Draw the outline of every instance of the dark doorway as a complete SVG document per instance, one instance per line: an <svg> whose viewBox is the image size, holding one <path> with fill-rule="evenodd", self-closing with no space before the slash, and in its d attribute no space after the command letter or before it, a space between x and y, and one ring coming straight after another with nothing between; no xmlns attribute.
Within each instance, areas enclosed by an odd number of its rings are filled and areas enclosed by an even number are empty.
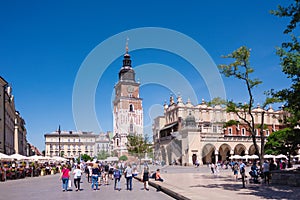
<svg viewBox="0 0 300 200"><path fill-rule="evenodd" d="M194 155L193 153L192 158L193 165L195 165L197 159L197 155L195 153Z"/></svg>

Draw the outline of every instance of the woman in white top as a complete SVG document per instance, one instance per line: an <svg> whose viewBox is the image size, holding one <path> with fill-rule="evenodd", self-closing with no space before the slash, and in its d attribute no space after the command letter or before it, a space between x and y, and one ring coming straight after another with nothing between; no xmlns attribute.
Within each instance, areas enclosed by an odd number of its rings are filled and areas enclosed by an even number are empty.
<svg viewBox="0 0 300 200"><path fill-rule="evenodd" d="M129 164L125 170L125 174L126 180L127 190L130 190L131 192L132 188L132 181L133 171L130 164Z"/></svg>
<svg viewBox="0 0 300 200"><path fill-rule="evenodd" d="M80 191L80 184L82 172L80 168L80 165L77 165L77 168L73 171L74 177L74 183L76 190L76 191Z"/></svg>

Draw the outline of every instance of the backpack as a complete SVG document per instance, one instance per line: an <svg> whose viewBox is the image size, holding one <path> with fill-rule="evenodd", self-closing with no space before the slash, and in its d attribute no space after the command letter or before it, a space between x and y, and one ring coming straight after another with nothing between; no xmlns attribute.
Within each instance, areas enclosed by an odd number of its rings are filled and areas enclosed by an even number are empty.
<svg viewBox="0 0 300 200"><path fill-rule="evenodd" d="M121 175L120 170L115 170L114 173L114 177L116 178L120 178Z"/></svg>
<svg viewBox="0 0 300 200"><path fill-rule="evenodd" d="M243 167L240 168L240 172L241 174L245 173L245 168Z"/></svg>

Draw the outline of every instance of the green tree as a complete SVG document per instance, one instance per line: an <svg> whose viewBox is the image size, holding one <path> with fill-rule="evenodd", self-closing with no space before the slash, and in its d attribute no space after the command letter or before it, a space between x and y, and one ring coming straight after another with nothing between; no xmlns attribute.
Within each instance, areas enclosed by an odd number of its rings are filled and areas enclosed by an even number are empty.
<svg viewBox="0 0 300 200"><path fill-rule="evenodd" d="M86 163L88 160L92 160L92 159L89 155L85 154L83 154L82 156L81 154L81 159L85 161Z"/></svg>
<svg viewBox="0 0 300 200"><path fill-rule="evenodd" d="M127 148L128 152L133 155L139 158L140 159L145 156L145 153L147 153L151 152L151 145L148 141L147 137L144 138L144 137L137 135L130 135L126 138L128 139Z"/></svg>
<svg viewBox="0 0 300 200"><path fill-rule="evenodd" d="M99 160L104 160L108 157L110 156L108 152L103 150L102 151L98 153L97 158Z"/></svg>
<svg viewBox="0 0 300 200"><path fill-rule="evenodd" d="M300 4L299 0L294 0L291 4L286 7L279 5L277 10L272 10L271 13L276 16L290 19L288 24L283 33L290 35L290 41L284 42L281 45L281 47L277 48L277 54L280 58L283 73L287 74L287 78L291 79L291 86L287 88L277 91L271 90L273 96L278 98L285 102L284 109L290 114L284 121L289 129L279 133L275 134L270 139L271 145L275 140L277 145L281 147L286 146L292 149L288 151L284 148L279 148L279 153L289 152L289 153L294 151L294 148L299 149L300 147L299 136L298 129L294 129L300 124L300 53L299 32L299 28L300 14ZM292 145L288 144L287 145L285 139L288 139L299 143ZM269 151L273 150L270 145L267 145ZM295 35L296 32L299 35Z"/></svg>
<svg viewBox="0 0 300 200"><path fill-rule="evenodd" d="M277 10L272 10L270 14L280 17L290 18L290 21L283 33L285 34L289 34L291 38L291 41L285 42L282 43L280 48L277 48L277 54L280 58L282 70L292 82L291 87L274 92L273 93L274 96L279 98L283 101L286 102L284 106L287 111L292 114L286 121L289 126L293 127L299 123L300 115L300 49L299 36L293 34L298 33L299 35L299 30L296 30L300 20L300 4L299 0L295 0L289 6L285 7L279 5Z"/></svg>
<svg viewBox="0 0 300 200"><path fill-rule="evenodd" d="M288 155L288 158L289 166L291 166L290 160L291 155L294 155L299 148L298 146L300 142L300 131L298 130L293 129L289 128L286 128L275 132L268 137L268 142L267 142L265 147L266 149L266 153L270 154L274 154L276 155L281 154Z"/></svg>
<svg viewBox="0 0 300 200"><path fill-rule="evenodd" d="M127 161L128 159L129 158L125 155L123 155L119 157L119 160L122 161Z"/></svg>
<svg viewBox="0 0 300 200"><path fill-rule="evenodd" d="M218 66L222 74L228 77L232 77L242 81L246 86L248 97L248 103L235 102L232 100L227 102L226 107L226 111L235 113L238 117L240 119L241 123L245 123L247 126L247 130L251 135L254 147L261 161L263 160L264 150L264 145L265 139L263 130L262 128L260 133L261 137L261 148L260 150L257 143L256 130L255 132L256 127L254 117L252 111L254 102L253 89L257 86L263 82L258 79L249 77L255 71L250 65L250 49L245 46L242 46L228 55L222 57L233 59L233 62L229 64L223 64ZM277 99L272 97L267 97L265 101L262 106L263 110L265 109L266 106L277 101ZM227 126L236 125L240 122L231 120L224 124ZM262 120L260 123L260 127L264 127L264 111L262 112Z"/></svg>

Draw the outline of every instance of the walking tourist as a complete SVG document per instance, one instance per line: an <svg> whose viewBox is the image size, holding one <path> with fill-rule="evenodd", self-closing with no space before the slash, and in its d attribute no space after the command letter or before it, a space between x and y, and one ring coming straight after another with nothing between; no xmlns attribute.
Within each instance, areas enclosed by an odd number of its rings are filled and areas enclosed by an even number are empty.
<svg viewBox="0 0 300 200"><path fill-rule="evenodd" d="M142 180L144 184L144 189L148 191L149 191L149 185L148 187L149 177L149 168L146 166L145 166L143 171L141 175L142 175Z"/></svg>
<svg viewBox="0 0 300 200"><path fill-rule="evenodd" d="M268 183L269 185L270 173L270 169L269 162L266 160L265 160L263 165L263 169L264 179L265 184Z"/></svg>
<svg viewBox="0 0 300 200"><path fill-rule="evenodd" d="M74 183L76 190L76 191L80 191L80 184L82 173L81 168L80 170L80 165L77 165L77 168L73 171L74 177Z"/></svg>
<svg viewBox="0 0 300 200"><path fill-rule="evenodd" d="M64 166L63 164L63 169L61 171L61 175L60 177L62 181L62 186L63 190L62 190L63 192L68 190L68 183L70 175L70 171L65 164Z"/></svg>
<svg viewBox="0 0 300 200"><path fill-rule="evenodd" d="M215 172L215 164L214 163L210 163L212 164L210 165L212 174L216 173Z"/></svg>
<svg viewBox="0 0 300 200"><path fill-rule="evenodd" d="M92 184L91 186L92 190L98 190L98 182L99 172L100 174L99 168L97 163L94 163L92 170L92 177L91 175L92 180Z"/></svg>
<svg viewBox="0 0 300 200"><path fill-rule="evenodd" d="M124 172L125 174L126 180L127 190L130 190L131 192L132 188L132 181L133 171L130 164L128 164Z"/></svg>
<svg viewBox="0 0 300 200"><path fill-rule="evenodd" d="M120 191L121 189L120 183L121 175L121 171L119 167L120 166L116 166L115 170L114 170L113 174L115 181L114 185L114 189Z"/></svg>
<svg viewBox="0 0 300 200"><path fill-rule="evenodd" d="M239 167L237 163L234 163L233 167L233 171L236 181L238 180L238 171Z"/></svg>
<svg viewBox="0 0 300 200"><path fill-rule="evenodd" d="M258 168L255 161L254 163L253 161L252 167L251 165L251 169L252 173L251 173L253 178L253 182L255 183L259 183L258 178Z"/></svg>
<svg viewBox="0 0 300 200"><path fill-rule="evenodd" d="M109 183L108 184L109 179L108 181L109 177L109 164L107 163L105 163L104 168L104 177L103 175L104 181L104 185L108 185Z"/></svg>

